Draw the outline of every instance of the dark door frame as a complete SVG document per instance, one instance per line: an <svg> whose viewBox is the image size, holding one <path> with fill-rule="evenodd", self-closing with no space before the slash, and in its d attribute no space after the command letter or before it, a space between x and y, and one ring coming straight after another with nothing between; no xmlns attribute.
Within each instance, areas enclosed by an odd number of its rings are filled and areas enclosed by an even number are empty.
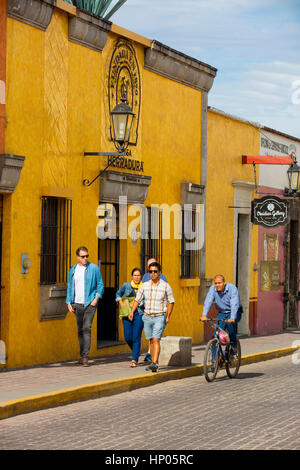
<svg viewBox="0 0 300 470"><path fill-rule="evenodd" d="M298 303L300 299L299 284L299 261L300 245L299 241L300 233L300 203L299 199L294 198L290 200L290 223L286 226L285 243L285 282L284 305L284 314L283 329L290 328L299 328Z"/></svg>
<svg viewBox="0 0 300 470"><path fill-rule="evenodd" d="M118 306L115 300L115 296L118 289L119 281L119 238L111 239L108 238L103 240L98 239L98 258L101 272L104 284L104 293L98 304L97 315L97 341L98 347L106 346L117 343L119 339L118 319L117 314L118 310ZM100 258L100 253L103 253L101 249L101 244L104 244L104 260Z"/></svg>

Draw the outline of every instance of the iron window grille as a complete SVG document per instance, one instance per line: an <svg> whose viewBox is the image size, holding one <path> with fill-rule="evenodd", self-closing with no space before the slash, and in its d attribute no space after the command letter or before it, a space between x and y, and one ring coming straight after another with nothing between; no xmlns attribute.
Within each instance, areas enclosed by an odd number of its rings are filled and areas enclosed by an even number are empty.
<svg viewBox="0 0 300 470"><path fill-rule="evenodd" d="M163 244L162 243L162 212L159 208L155 207L145 207L142 213L141 247L141 269L143 273L147 273L147 261L151 258L155 258L159 263L162 267Z"/></svg>
<svg viewBox="0 0 300 470"><path fill-rule="evenodd" d="M40 282L42 285L53 284L67 284L68 273L71 263L71 231L72 209L72 201L64 198L48 197L42 197L42 213L41 236L41 259Z"/></svg>
<svg viewBox="0 0 300 470"><path fill-rule="evenodd" d="M200 276L200 252L199 241L197 237L193 238L193 234L195 234L199 228L197 222L198 215L195 210L183 210L182 213L182 226L181 249L181 278L194 278ZM193 246L193 249L190 248Z"/></svg>

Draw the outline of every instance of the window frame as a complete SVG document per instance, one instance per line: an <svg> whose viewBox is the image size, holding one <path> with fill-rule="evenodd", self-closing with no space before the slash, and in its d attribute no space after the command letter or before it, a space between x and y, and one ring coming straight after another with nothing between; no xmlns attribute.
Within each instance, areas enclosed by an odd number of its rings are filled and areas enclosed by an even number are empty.
<svg viewBox="0 0 300 470"><path fill-rule="evenodd" d="M41 196L42 205L41 210L41 236L40 285L67 285L68 274L71 263L71 245L72 213L72 199L49 196Z"/></svg>
<svg viewBox="0 0 300 470"><path fill-rule="evenodd" d="M195 232L197 227L197 212L195 209L187 210L185 207L185 210L182 210L182 231L180 247L180 279L191 279L200 278L200 247L196 250L190 250L186 249L186 243L192 243L190 238L186 238L186 224L192 224L187 228L191 229L190 232ZM186 218L188 213L192 218L190 223Z"/></svg>
<svg viewBox="0 0 300 470"><path fill-rule="evenodd" d="M162 267L163 251L162 222L163 215L161 209L157 207L153 206L154 207L145 207L145 210L142 211L142 218L141 241L141 252L140 256L141 262L141 269L143 273L147 273L147 263L148 259L155 258Z"/></svg>

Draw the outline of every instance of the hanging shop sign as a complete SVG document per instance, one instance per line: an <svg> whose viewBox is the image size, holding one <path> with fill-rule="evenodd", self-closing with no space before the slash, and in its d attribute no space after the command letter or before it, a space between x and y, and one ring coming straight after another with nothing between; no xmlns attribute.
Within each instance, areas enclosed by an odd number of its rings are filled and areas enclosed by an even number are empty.
<svg viewBox="0 0 300 470"><path fill-rule="evenodd" d="M109 114L115 106L123 101L121 100L125 95L126 102L131 108L135 116L133 122L131 131L129 145L137 145L141 98L141 85L140 72L135 50L131 43L124 39L119 39L116 43L112 54L109 68L108 81L108 94Z"/></svg>
<svg viewBox="0 0 300 470"><path fill-rule="evenodd" d="M275 196L265 196L259 199L253 200L251 204L251 221L253 224L262 226L266 228L274 228L278 226L285 225L289 222L289 203L288 201Z"/></svg>

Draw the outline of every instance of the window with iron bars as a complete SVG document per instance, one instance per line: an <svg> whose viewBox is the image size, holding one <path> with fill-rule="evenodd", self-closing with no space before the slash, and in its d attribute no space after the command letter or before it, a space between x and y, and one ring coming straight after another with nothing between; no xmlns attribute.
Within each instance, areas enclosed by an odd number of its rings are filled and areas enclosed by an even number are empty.
<svg viewBox="0 0 300 470"><path fill-rule="evenodd" d="M145 207L142 213L141 245L141 269L143 273L147 273L147 261L151 258L155 258L159 263L162 267L162 213L160 209L156 207Z"/></svg>
<svg viewBox="0 0 300 470"><path fill-rule="evenodd" d="M53 284L60 284L62 285L67 283L68 273L71 263L71 231L72 209L72 201L64 198L46 197L42 197L42 213L41 236L41 259L40 282L42 285Z"/></svg>
<svg viewBox="0 0 300 470"><path fill-rule="evenodd" d="M195 210L183 210L182 213L182 227L181 250L181 278L194 278L200 276L200 253L199 242L196 236L196 233L199 228L197 222L197 214ZM193 240L193 233L195 236Z"/></svg>

